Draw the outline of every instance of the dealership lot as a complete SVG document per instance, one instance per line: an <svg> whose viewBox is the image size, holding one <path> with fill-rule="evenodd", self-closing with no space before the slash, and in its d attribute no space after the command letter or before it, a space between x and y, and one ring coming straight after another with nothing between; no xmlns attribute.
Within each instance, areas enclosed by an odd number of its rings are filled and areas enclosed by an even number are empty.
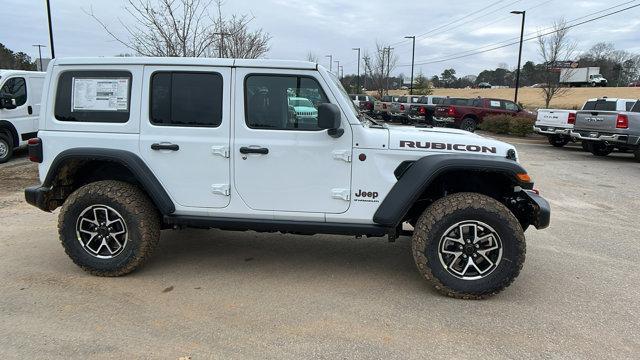
<svg viewBox="0 0 640 360"><path fill-rule="evenodd" d="M154 357L169 358L337 358L348 352L352 358L508 357L573 358L635 357L640 349L640 263L640 231L636 223L640 209L637 184L640 166L630 153L597 158L573 144L559 150L548 145L545 138L506 138L517 147L522 161L553 208L551 227L543 231L527 230L527 261L519 278L506 291L486 301L461 301L440 296L422 279L414 267L408 237L389 244L385 239L357 239L339 236L304 236L197 230L164 231L158 252L144 269L122 278L100 278L89 276L71 262L57 240L56 215L44 213L24 203L22 189L36 182L36 167L25 159L24 151L0 170L0 358L65 358L71 353L83 356L130 358Z"/></svg>

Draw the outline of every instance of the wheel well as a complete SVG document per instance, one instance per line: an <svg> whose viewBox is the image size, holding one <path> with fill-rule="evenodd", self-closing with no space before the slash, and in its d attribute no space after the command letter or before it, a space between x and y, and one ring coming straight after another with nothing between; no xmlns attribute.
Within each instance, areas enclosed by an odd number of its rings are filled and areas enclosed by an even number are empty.
<svg viewBox="0 0 640 360"><path fill-rule="evenodd" d="M49 200L53 208L60 206L72 192L85 185L94 182L104 180L116 180L126 182L137 186L146 191L140 184L133 172L126 166L119 162L106 160L88 160L70 159L61 164L57 169L55 174L50 181L50 185L53 191L52 196Z"/></svg>
<svg viewBox="0 0 640 360"><path fill-rule="evenodd" d="M19 145L19 140L17 131L13 125L13 124L8 121L4 120L0 120L0 133L5 133L11 135L11 139L13 140L13 146L16 147Z"/></svg>
<svg viewBox="0 0 640 360"><path fill-rule="evenodd" d="M527 215L514 205L511 200L517 196L514 192L514 187L518 185L515 180L506 174L499 172L490 172L479 170L453 170L444 173L435 178L423 192L418 199L412 206L403 220L415 225L415 223L424 210L434 202L450 194L464 192L469 192L482 194L493 198L502 203L509 208L520 221L526 229Z"/></svg>
<svg viewBox="0 0 640 360"><path fill-rule="evenodd" d="M463 121L468 118L472 119L477 123L479 121L478 117L474 114L465 114L462 119L462 121Z"/></svg>

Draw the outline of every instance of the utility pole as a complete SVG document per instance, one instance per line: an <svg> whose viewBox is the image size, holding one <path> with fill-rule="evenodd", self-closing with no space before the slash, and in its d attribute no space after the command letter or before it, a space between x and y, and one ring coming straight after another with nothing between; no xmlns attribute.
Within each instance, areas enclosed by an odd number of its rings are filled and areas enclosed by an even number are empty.
<svg viewBox="0 0 640 360"><path fill-rule="evenodd" d="M412 49L412 62L411 71L410 90L410 95L413 95L413 82L414 72L415 52L415 36L405 36L405 38L410 39L412 39L413 44Z"/></svg>
<svg viewBox="0 0 640 360"><path fill-rule="evenodd" d="M232 35L229 33L223 32L219 32L217 33L213 33L213 35L220 35L221 39L220 40L220 46L218 47L219 57L220 58L224 57L223 56L224 50L224 37L228 35Z"/></svg>
<svg viewBox="0 0 640 360"><path fill-rule="evenodd" d="M54 44L52 26L51 16L50 5L49 0L46 0L47 13L48 19L48 23L49 33L51 52L51 58L54 59L55 57L54 48Z"/></svg>
<svg viewBox="0 0 640 360"><path fill-rule="evenodd" d="M332 59L332 55L330 54L331 55L326 55L324 56L329 58L330 69L330 72L332 72L332 63L333 63Z"/></svg>
<svg viewBox="0 0 640 360"><path fill-rule="evenodd" d="M387 96L389 93L389 81L390 69L390 65L391 51L395 48L391 48L390 45L387 49L387 63L386 80Z"/></svg>
<svg viewBox="0 0 640 360"><path fill-rule="evenodd" d="M357 89L356 93L360 93L360 56L361 48L354 48L351 50L357 50L358 54L358 58L357 73Z"/></svg>
<svg viewBox="0 0 640 360"><path fill-rule="evenodd" d="M522 15L521 32L519 48L519 53L517 71L516 77L515 92L514 101L517 105L518 101L518 94L520 79L520 73L522 53L523 42L524 30L525 23L526 11L511 11L512 14Z"/></svg>
<svg viewBox="0 0 640 360"><path fill-rule="evenodd" d="M343 66L339 65L338 68L339 68L340 78L341 80L344 77Z"/></svg>
<svg viewBox="0 0 640 360"><path fill-rule="evenodd" d="M339 66L340 62L337 60L333 62L337 63L337 71L336 75L339 76L339 72L340 64Z"/></svg>
<svg viewBox="0 0 640 360"><path fill-rule="evenodd" d="M382 49L382 59L380 72L381 74L380 84L379 85L382 89L382 93L384 96L385 90L385 75L385 61L386 47ZM375 81L374 79L374 83L375 85ZM372 76L374 76L373 73Z"/></svg>
<svg viewBox="0 0 640 360"><path fill-rule="evenodd" d="M32 46L39 48L38 49L39 57L39 59L40 71L44 71L42 61L42 57L41 48L47 46L40 44L36 44Z"/></svg>

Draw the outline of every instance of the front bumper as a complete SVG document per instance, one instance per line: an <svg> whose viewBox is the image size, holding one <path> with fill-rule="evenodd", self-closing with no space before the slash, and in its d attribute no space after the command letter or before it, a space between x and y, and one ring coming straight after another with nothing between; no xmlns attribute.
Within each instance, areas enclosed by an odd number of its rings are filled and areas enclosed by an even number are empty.
<svg viewBox="0 0 640 360"><path fill-rule="evenodd" d="M51 193L51 189L39 185L25 188L25 199L27 203L40 209L47 212L50 212L49 203L48 199L49 199Z"/></svg>
<svg viewBox="0 0 640 360"><path fill-rule="evenodd" d="M531 190L524 190L524 194L529 198L529 202L533 209L533 213L530 218L532 224L538 229L543 229L548 227L550 223L550 216L551 212L549 202L535 192Z"/></svg>
<svg viewBox="0 0 640 360"><path fill-rule="evenodd" d="M611 144L630 145L634 146L640 145L640 136L629 135L625 134L621 134L603 133L596 131L585 131L587 130L577 131L573 130L570 132L570 136L575 139L591 141L599 141L606 142Z"/></svg>
<svg viewBox="0 0 640 360"><path fill-rule="evenodd" d="M569 136L571 131L571 129L565 128L560 128L545 126L541 126L543 125L538 126L534 125L533 128L534 132L544 135L565 135Z"/></svg>

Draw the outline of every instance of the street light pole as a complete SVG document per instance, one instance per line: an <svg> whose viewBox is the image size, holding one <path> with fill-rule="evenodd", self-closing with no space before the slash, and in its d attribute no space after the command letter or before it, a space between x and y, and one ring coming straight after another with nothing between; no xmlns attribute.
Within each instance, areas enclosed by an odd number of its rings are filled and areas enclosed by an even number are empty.
<svg viewBox="0 0 640 360"><path fill-rule="evenodd" d="M519 48L518 64L517 68L516 79L515 92L514 101L517 105L518 101L518 93L520 82L520 73L522 53L523 42L524 30L525 23L526 11L511 11L512 14L517 14L522 15L521 32Z"/></svg>
<svg viewBox="0 0 640 360"><path fill-rule="evenodd" d="M326 55L324 56L329 58L330 70L331 73L332 71L332 63L333 63L332 59L332 55Z"/></svg>
<svg viewBox="0 0 640 360"><path fill-rule="evenodd" d="M357 88L356 93L360 93L360 56L361 48L354 48L351 50L357 50L358 54L358 58L357 73Z"/></svg>
<svg viewBox="0 0 640 360"><path fill-rule="evenodd" d="M51 52L51 59L55 58L54 48L54 44L52 26L51 16L50 5L49 0L46 0L47 13L48 19L48 23L49 33Z"/></svg>
<svg viewBox="0 0 640 360"><path fill-rule="evenodd" d="M413 42L412 49L412 60L411 71L410 90L410 95L413 95L413 82L414 72L415 52L415 36L405 36L405 38L410 39L412 39L412 44Z"/></svg>
<svg viewBox="0 0 640 360"><path fill-rule="evenodd" d="M337 63L337 71L336 75L339 77L340 62L337 60L333 62Z"/></svg>
<svg viewBox="0 0 640 360"><path fill-rule="evenodd" d="M395 48L391 48L390 46L388 47L387 48L387 63L386 80L387 96L389 93L389 83L390 67L390 63L391 51Z"/></svg>
<svg viewBox="0 0 640 360"><path fill-rule="evenodd" d="M340 75L340 79L342 79L344 76L343 66L339 65L338 67Z"/></svg>
<svg viewBox="0 0 640 360"><path fill-rule="evenodd" d="M42 61L42 57L41 48L47 46L40 44L36 44L32 46L39 48L38 49L39 55L39 59L40 71L44 71Z"/></svg>

